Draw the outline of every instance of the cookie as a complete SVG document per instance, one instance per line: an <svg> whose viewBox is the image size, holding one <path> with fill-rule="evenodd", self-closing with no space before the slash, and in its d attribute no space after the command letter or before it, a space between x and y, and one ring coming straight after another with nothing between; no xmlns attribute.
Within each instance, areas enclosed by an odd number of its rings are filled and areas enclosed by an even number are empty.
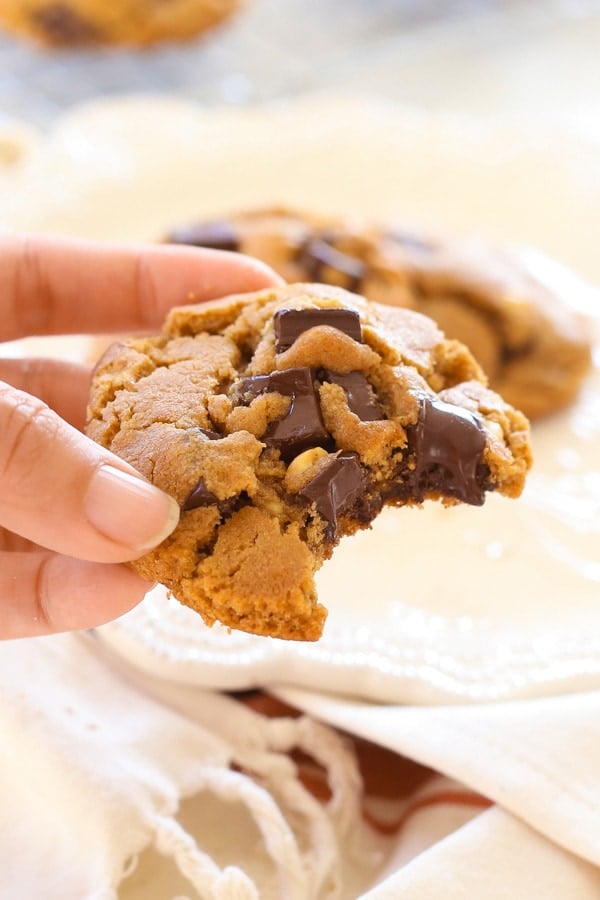
<svg viewBox="0 0 600 900"><path fill-rule="evenodd" d="M211 27L231 14L240 4L240 0L169 0L163 3L152 0L121 0L117 3L91 0L0 0L0 25L7 30L31 38L45 45L64 48L91 45L116 44L145 45L164 40L178 40L192 37Z"/></svg>
<svg viewBox="0 0 600 900"><path fill-rule="evenodd" d="M266 262L289 281L318 281L338 285L378 302L415 309L435 319L447 336L467 344L483 367L493 388L530 418L538 418L571 403L591 365L591 347L585 321L568 307L562 297L534 277L516 255L475 239L442 239L418 233L305 216L281 209L263 210L176 229L168 237L169 241L245 252Z"/></svg>
<svg viewBox="0 0 600 900"><path fill-rule="evenodd" d="M90 398L87 434L127 461L179 502L182 512L177 530L157 548L132 564L144 578L162 583L183 603L198 611L208 625L217 620L232 628L286 639L315 640L321 635L326 612L316 597L314 575L342 537L369 526L383 506L420 505L424 500L482 505L487 491L518 497L531 461L527 419L488 388L480 367L463 344L445 338L433 321L413 311L374 304L341 289L324 285L298 284L172 310L159 336L136 338L110 346L94 371Z"/></svg>

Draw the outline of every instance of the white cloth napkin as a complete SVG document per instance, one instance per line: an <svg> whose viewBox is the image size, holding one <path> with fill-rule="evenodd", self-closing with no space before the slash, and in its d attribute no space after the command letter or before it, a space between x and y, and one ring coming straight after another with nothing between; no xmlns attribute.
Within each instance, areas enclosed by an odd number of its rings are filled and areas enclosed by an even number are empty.
<svg viewBox="0 0 600 900"><path fill-rule="evenodd" d="M2 900L42 897L46 900L149 900L186 895L214 900L305 900L408 897L415 900L438 900L440 883L451 900L504 897L589 898L600 896L599 742L600 693L488 706L411 708L372 706L294 689L284 690L285 699L345 729L392 748L442 773L399 804L400 827L391 837L379 841L361 820L361 784L356 759L346 739L311 717L268 719L225 695L165 681L130 668L91 637L80 634L0 644L1 813L0 871ZM295 747L314 758L327 774L332 799L320 804L303 786L289 752ZM128 891L129 875L149 848L166 859L151 878ZM195 798L198 829L188 827L179 814L189 798ZM502 805L483 811L486 797Z"/></svg>
<svg viewBox="0 0 600 900"><path fill-rule="evenodd" d="M42 897L46 900L102 900L116 897L118 885L143 850L151 846L174 861L197 896L218 900L254 900L259 897L311 898L340 896L341 844L349 842L360 821L358 770L347 744L333 731L305 718L267 719L222 694L171 687L185 713L161 701L159 684L146 677L139 680L105 656L95 640L78 634L57 637L0 644L0 830L0 896L5 900ZM252 833L254 854L261 846L268 873L261 882L238 867L236 848L243 828L219 823L215 837L230 853L232 865L221 865L213 848L202 848L175 818L181 800L200 792L216 797L224 806L237 807L237 817ZM287 751L296 746L316 759L328 773L332 797L324 806L302 786Z"/></svg>

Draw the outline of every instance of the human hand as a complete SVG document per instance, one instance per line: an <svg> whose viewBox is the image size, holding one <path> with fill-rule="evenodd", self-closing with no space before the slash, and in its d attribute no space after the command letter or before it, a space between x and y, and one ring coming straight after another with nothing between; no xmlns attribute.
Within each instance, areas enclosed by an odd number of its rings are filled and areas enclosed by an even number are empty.
<svg viewBox="0 0 600 900"><path fill-rule="evenodd" d="M141 477L132 467L80 433L84 423L91 367L52 359L0 359L0 638L14 638L96 626L121 615L141 600L149 585L122 563L136 558L169 536L179 519L178 503ZM35 335L157 331L171 306L279 284L281 279L260 263L237 254L175 246L121 246L63 239L5 237L0 239L0 342Z"/></svg>

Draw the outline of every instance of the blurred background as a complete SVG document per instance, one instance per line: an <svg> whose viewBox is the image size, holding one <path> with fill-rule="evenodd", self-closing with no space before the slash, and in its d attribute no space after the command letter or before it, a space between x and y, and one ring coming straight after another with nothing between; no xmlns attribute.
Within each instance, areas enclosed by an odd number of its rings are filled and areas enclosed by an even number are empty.
<svg viewBox="0 0 600 900"><path fill-rule="evenodd" d="M245 0L241 8L213 29L185 42L159 44L147 49L44 49L0 31L0 117L24 119L34 125L45 126L71 106L96 97L129 92L172 92L210 104L241 105L278 100L323 87L339 87L376 93L428 110L452 110L476 115L509 112L534 117L568 116L584 129L600 130L600 0ZM54 11L78 0L50 4ZM18 0L5 0L4 7L14 7Z"/></svg>
<svg viewBox="0 0 600 900"><path fill-rule="evenodd" d="M455 231L466 231L538 247L597 283L600 279L596 237L600 229L600 0L117 0L0 0L0 230L32 230L114 239L154 239L189 220L275 202L327 213L347 212ZM187 39L144 42L178 29ZM211 28L196 27L207 12L218 21ZM105 38L105 42L74 46L79 37ZM319 93L326 98L320 106L309 99Z"/></svg>

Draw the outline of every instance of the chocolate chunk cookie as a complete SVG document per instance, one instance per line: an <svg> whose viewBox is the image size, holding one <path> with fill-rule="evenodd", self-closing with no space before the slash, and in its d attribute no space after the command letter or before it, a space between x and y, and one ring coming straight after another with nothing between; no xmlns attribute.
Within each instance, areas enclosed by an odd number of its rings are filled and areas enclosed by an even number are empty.
<svg viewBox="0 0 600 900"><path fill-rule="evenodd" d="M569 309L562 298L532 276L515 255L474 239L444 240L397 229L350 224L276 209L245 213L223 220L205 222L172 231L169 241L244 252L265 261L289 281L317 281L344 287L377 302L415 309L435 319L447 335L467 344L483 367L493 388L531 418L540 417L571 402L592 362L588 332L582 319Z"/></svg>
<svg viewBox="0 0 600 900"><path fill-rule="evenodd" d="M341 289L325 285L299 284L172 310L161 335L112 344L94 370L87 434L126 460L178 501L183 512L177 529L162 545L131 565L146 578L162 582L182 602L197 610L209 625L218 620L233 628L286 639L315 640L320 636L326 614L315 594L314 574L342 537L369 526L384 505L417 505L428 499L482 505L487 490L518 497L531 461L527 419L488 388L480 367L463 344L446 339L433 321L413 311L374 304Z"/></svg>
<svg viewBox="0 0 600 900"><path fill-rule="evenodd" d="M232 13L240 4L240 0L169 0L163 3L152 0L121 0L114 2L103 0L0 0L0 25L5 29L54 47L73 47L85 45L118 44L144 45L163 40L178 40L194 36L211 27Z"/></svg>

